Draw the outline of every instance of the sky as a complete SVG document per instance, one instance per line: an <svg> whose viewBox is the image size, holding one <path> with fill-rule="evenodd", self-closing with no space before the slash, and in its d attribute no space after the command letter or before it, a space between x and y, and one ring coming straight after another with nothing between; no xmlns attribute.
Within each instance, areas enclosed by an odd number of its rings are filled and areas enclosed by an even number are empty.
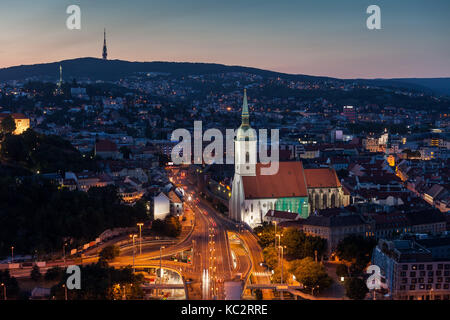
<svg viewBox="0 0 450 320"><path fill-rule="evenodd" d="M126 1L100 0L0 0L0 68L24 64L51 62L82 57L101 57L103 41L103 28L107 29L108 58L135 61L207 62L254 67L288 73L350 78L443 77L450 77L450 0L221 0L130 0ZM67 6L76 4L81 7L81 30L70 30L66 28ZM381 8L381 30L370 30L366 27L367 7L374 4Z"/></svg>

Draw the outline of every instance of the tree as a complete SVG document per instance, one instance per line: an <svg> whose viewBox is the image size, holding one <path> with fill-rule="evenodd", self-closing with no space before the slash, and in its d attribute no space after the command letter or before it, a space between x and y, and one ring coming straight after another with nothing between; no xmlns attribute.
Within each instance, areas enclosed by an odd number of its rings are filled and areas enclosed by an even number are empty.
<svg viewBox="0 0 450 320"><path fill-rule="evenodd" d="M181 233L182 226L178 218L170 215L165 218L164 222L165 224L164 228L164 232L167 236L172 237L178 237Z"/></svg>
<svg viewBox="0 0 450 320"><path fill-rule="evenodd" d="M263 251L264 260L268 267L273 270L277 267L279 262L278 260L278 256L276 248L274 247L269 246L269 247L264 248Z"/></svg>
<svg viewBox="0 0 450 320"><path fill-rule="evenodd" d="M31 271L30 276L32 280L36 282L40 280L42 276L39 267L36 265L34 265Z"/></svg>
<svg viewBox="0 0 450 320"><path fill-rule="evenodd" d="M124 268L118 269L109 266L107 262L103 260L93 264L80 266L82 275L81 280L81 290L69 290L69 300L96 300L121 299L124 293L128 299L141 299L143 296L141 285L144 279L142 274L134 274L130 266ZM57 299L64 300L64 289L62 285L66 282L65 278L52 288L52 294Z"/></svg>
<svg viewBox="0 0 450 320"><path fill-rule="evenodd" d="M53 267L49 269L48 269L45 274L44 279L47 281L61 280L64 274L64 272L62 268L58 267Z"/></svg>
<svg viewBox="0 0 450 320"><path fill-rule="evenodd" d="M16 125L14 120L12 116L10 115L9 115L3 119L0 124L0 129L1 133L6 134L12 134L16 129Z"/></svg>
<svg viewBox="0 0 450 320"><path fill-rule="evenodd" d="M302 259L308 257L315 258L315 253L317 250L317 256L320 257L325 253L326 249L326 240L322 238L315 236L311 236L307 235L302 231L295 228L286 228L283 233L282 243L286 246L286 255L294 259Z"/></svg>
<svg viewBox="0 0 450 320"><path fill-rule="evenodd" d="M156 232L157 233L163 233L164 229L164 221L160 219L157 219L153 221L151 227L152 231Z"/></svg>
<svg viewBox="0 0 450 320"><path fill-rule="evenodd" d="M346 278L344 285L345 285L346 293L347 297L354 300L360 300L364 299L369 290L368 289L366 284L365 281L359 278L348 278L347 280Z"/></svg>
<svg viewBox="0 0 450 320"><path fill-rule="evenodd" d="M336 275L339 277L348 277L349 273L348 271L348 267L344 264L338 264L336 268Z"/></svg>
<svg viewBox="0 0 450 320"><path fill-rule="evenodd" d="M308 257L307 258L292 261L289 270L295 276L297 280L313 293L319 292L329 287L332 283L332 279L328 275L323 265L316 263L312 258Z"/></svg>
<svg viewBox="0 0 450 320"><path fill-rule="evenodd" d="M347 261L352 262L357 265L362 270L366 264L370 261L372 252L376 244L376 241L372 239L368 239L361 236L349 236L340 241L337 246L336 253L339 258Z"/></svg>
<svg viewBox="0 0 450 320"><path fill-rule="evenodd" d="M115 259L120 253L120 248L117 246L113 245L109 245L109 246L104 247L101 251L98 258L106 261L110 261Z"/></svg>
<svg viewBox="0 0 450 320"><path fill-rule="evenodd" d="M18 282L16 278L10 276L10 272L7 268L6 270L0 270L0 283L3 283L7 288L7 295L8 299L15 297L18 297L20 293L20 288L18 284ZM0 297L4 299L3 293L4 295L3 290L0 290Z"/></svg>
<svg viewBox="0 0 450 320"><path fill-rule="evenodd" d="M273 225L271 224L264 224L263 226L259 226L254 229L254 231L258 236L258 241L260 245L264 248L271 245L274 245L275 241L275 230Z"/></svg>
<svg viewBox="0 0 450 320"><path fill-rule="evenodd" d="M10 243L14 243L16 253L26 254L34 251L35 245L39 243L39 252L43 254L60 250L66 236L73 240L73 247L79 246L89 240L95 239L105 229L136 226L136 223L147 220L146 208L142 206L131 206L123 204L114 187L92 188L87 192L73 191L63 188L62 189L47 179L36 177L29 177L23 176L20 180L12 177L6 177L0 174L0 202L1 206L0 241L0 256L10 253ZM17 224L21 228L16 228Z"/></svg>

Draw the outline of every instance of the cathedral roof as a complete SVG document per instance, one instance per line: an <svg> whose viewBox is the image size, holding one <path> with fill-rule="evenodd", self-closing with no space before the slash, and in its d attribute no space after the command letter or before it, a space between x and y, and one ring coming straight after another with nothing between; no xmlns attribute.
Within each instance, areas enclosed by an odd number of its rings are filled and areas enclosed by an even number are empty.
<svg viewBox="0 0 450 320"><path fill-rule="evenodd" d="M306 180L302 163L300 162L279 162L279 169L276 175L261 175L261 168L269 166L260 163L256 164L256 176L242 176L245 196L245 199L263 199L272 198L295 197L306 197L307 195Z"/></svg>
<svg viewBox="0 0 450 320"><path fill-rule="evenodd" d="M336 188L342 186L336 174L335 170L328 168L320 168L318 169L305 169L305 174L308 188Z"/></svg>

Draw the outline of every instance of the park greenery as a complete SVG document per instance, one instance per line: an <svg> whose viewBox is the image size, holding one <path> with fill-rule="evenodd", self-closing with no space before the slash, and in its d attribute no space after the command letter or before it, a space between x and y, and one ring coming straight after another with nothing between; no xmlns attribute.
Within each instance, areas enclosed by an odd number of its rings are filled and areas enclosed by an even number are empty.
<svg viewBox="0 0 450 320"><path fill-rule="evenodd" d="M285 283L294 275L297 281L301 283L305 286L305 290L309 293L315 294L327 288L332 284L332 280L328 275L324 267L321 263L314 261L317 251L317 257L321 257L325 252L326 248L326 240L319 237L309 236L295 228L286 228L278 231L281 237L281 244L284 250L283 267L280 262L280 249L275 247L275 231L273 226L269 225L265 225L254 229L259 238L259 241L263 248L263 256L268 268L273 271L272 278L272 282L277 283L281 282Z"/></svg>
<svg viewBox="0 0 450 320"><path fill-rule="evenodd" d="M100 251L99 255L99 259L102 260L107 261L111 261L118 257L120 253L120 249L118 246L114 245L110 245L105 247Z"/></svg>
<svg viewBox="0 0 450 320"><path fill-rule="evenodd" d="M19 135L5 134L0 146L0 160L22 167L34 173L50 173L57 172L62 173L66 171L73 171L78 172L84 170L92 170L96 169L95 159L90 155L83 155L67 141L57 136L51 135L45 135L37 133L30 128L23 133ZM6 117L2 123L7 119Z"/></svg>
<svg viewBox="0 0 450 320"><path fill-rule="evenodd" d="M30 277L33 281L38 282L42 277L42 273L41 275L40 268L36 265L34 265L31 270L30 275Z"/></svg>
<svg viewBox="0 0 450 320"><path fill-rule="evenodd" d="M143 203L138 202L133 206L123 204L115 186L109 186L101 188L96 187L90 188L88 192L70 191L55 185L49 181L35 176L18 178L8 177L0 177L0 226L0 256L8 256L12 245L18 254L28 254L36 251L40 254L62 251L62 247L65 242L69 243L69 247L74 248L94 239L105 230L110 228L135 226L139 222L147 219L147 211Z"/></svg>
<svg viewBox="0 0 450 320"><path fill-rule="evenodd" d="M16 125L14 119L10 115L6 117L0 122L0 133L2 137L6 135L9 135L13 133L16 129Z"/></svg>
<svg viewBox="0 0 450 320"><path fill-rule="evenodd" d="M339 259L344 261L350 264L349 273L352 274L357 274L361 272L367 265L371 261L372 252L376 244L376 240L372 239L365 238L361 236L348 236L339 242L336 250L336 254Z"/></svg>
<svg viewBox="0 0 450 320"><path fill-rule="evenodd" d="M159 219L157 219L152 222L152 231L153 231L158 234L163 236L174 237L178 237L181 233L182 227L178 217L170 215L163 220Z"/></svg>
<svg viewBox="0 0 450 320"><path fill-rule="evenodd" d="M63 276L65 272L64 271L61 267L56 267L58 266L47 269L44 278L47 281L51 281L60 280Z"/></svg>
<svg viewBox="0 0 450 320"><path fill-rule="evenodd" d="M326 240L319 237L306 235L304 232L295 228L285 228L277 232L281 237L281 245L286 247L284 253L286 259L302 259L308 257L315 258L316 252L317 250L317 257L321 257L326 251ZM274 226L266 223L265 225L255 228L255 232L258 236L260 245L264 248L275 245L275 233ZM277 246L278 244L278 237L277 239Z"/></svg>
<svg viewBox="0 0 450 320"><path fill-rule="evenodd" d="M307 258L296 260L290 262L289 272L294 275L297 281L303 284L305 290L309 291L313 294L320 292L325 289L331 286L333 280L329 277L324 266L322 264L315 262L312 258L308 257Z"/></svg>
<svg viewBox="0 0 450 320"><path fill-rule="evenodd" d="M364 298L368 291L365 281L362 279L364 270L371 260L372 252L376 244L376 241L372 239L368 239L360 236L349 236L339 242L336 251L338 258L344 262L339 264L336 269L336 273L338 277L345 277L344 285L347 297L354 300L360 300Z"/></svg>
<svg viewBox="0 0 450 320"><path fill-rule="evenodd" d="M351 299L356 300L360 300L364 299L366 295L369 291L366 284L364 280L361 279L356 277L352 277L345 280L344 284L346 291L346 295Z"/></svg>
<svg viewBox="0 0 450 320"><path fill-rule="evenodd" d="M7 298L9 299L14 298L18 298L20 294L20 288L17 280L15 277L11 277L10 273L8 269L4 270L0 270L0 284L6 285L7 289ZM2 301L5 297L4 296L4 288L0 287L0 298Z"/></svg>
<svg viewBox="0 0 450 320"><path fill-rule="evenodd" d="M82 275L81 280L81 289L77 290L67 290L68 300L118 300L123 299L124 295L128 299L142 299L144 294L141 285L144 279L142 274L135 274L130 266L118 269L110 267L106 261L100 259L99 263L80 266ZM65 300L65 290L64 286L69 275L63 274L56 285L52 287L51 294L57 300Z"/></svg>

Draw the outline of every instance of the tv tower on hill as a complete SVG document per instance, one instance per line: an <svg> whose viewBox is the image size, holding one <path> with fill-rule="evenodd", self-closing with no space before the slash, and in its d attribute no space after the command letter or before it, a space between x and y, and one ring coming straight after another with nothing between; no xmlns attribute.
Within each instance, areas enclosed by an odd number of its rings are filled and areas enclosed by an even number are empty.
<svg viewBox="0 0 450 320"><path fill-rule="evenodd" d="M107 60L107 51L106 36L106 29L104 29L104 38L103 51L103 55L102 53L103 60Z"/></svg>

